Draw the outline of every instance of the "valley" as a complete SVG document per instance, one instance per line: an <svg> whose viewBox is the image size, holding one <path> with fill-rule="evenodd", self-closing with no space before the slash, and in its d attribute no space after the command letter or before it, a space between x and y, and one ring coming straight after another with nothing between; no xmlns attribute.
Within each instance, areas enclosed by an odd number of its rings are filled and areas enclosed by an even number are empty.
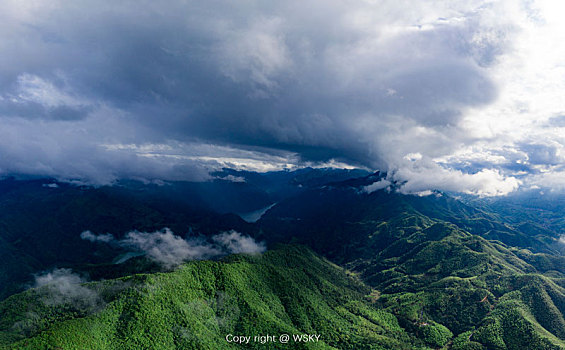
<svg viewBox="0 0 565 350"><path fill-rule="evenodd" d="M204 186L179 183L161 186L129 183L118 186L95 188L58 184L56 188L44 186L51 180L3 180L0 201L4 258L0 327L0 339L8 349L64 348L96 348L209 349L245 346L251 348L419 349L565 349L565 262L558 223L547 225L525 207L523 219L509 220L503 203L469 202L438 191L428 196L402 195L392 187L369 192L366 188L385 175L311 169L297 173L236 174L247 180L241 184L217 180L217 187L233 192L224 207L269 208L252 222L204 203L213 197L215 183ZM261 336L319 334L318 341L286 343L260 341ZM166 265L157 258L165 254L177 254L189 248L188 261L179 265ZM66 289L37 282L47 270L53 281L76 281ZM131 237L152 237L154 246L131 245ZM229 334L253 337L244 345L225 339ZM259 194L260 201L249 203L251 191ZM196 255L196 250L216 253ZM257 249L265 243L267 252ZM157 256L148 249L160 249Z"/></svg>

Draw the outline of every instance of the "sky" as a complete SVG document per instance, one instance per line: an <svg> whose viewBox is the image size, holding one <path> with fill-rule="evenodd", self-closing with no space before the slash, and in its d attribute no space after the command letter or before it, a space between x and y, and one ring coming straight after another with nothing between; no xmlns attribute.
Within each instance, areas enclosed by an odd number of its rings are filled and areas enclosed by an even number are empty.
<svg viewBox="0 0 565 350"><path fill-rule="evenodd" d="M399 181L403 193L423 193L430 190L454 191L485 196L504 195L520 189L545 188L556 191L565 190L565 24L560 17L565 8L559 1L528 0L466 1L339 0L239 1L52 1L10 0L0 2L0 173L55 177L61 180L108 185L120 178L207 181L211 171L224 167L261 171L288 169L307 166L358 167L388 172L388 181Z"/></svg>

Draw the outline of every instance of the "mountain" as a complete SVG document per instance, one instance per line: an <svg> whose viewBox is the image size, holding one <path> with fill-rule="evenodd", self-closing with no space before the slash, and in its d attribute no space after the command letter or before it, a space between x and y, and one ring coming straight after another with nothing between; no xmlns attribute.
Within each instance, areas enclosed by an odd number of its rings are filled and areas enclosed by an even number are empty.
<svg viewBox="0 0 565 350"><path fill-rule="evenodd" d="M557 192L531 189L509 194L509 196L489 198L477 198L467 197L461 198L471 205L481 206L490 211L498 213L505 221L519 225L531 231L550 230L558 233L560 238L565 229L565 218L563 214L565 211L565 196Z"/></svg>
<svg viewBox="0 0 565 350"><path fill-rule="evenodd" d="M540 253L559 254L559 248L557 244L558 232L544 227L506 221L501 216L485 207L469 205L446 194L438 193L427 196L404 195L391 190L383 189L368 193L363 189L381 178L378 174L368 176L309 189L297 195L280 202L266 213L259 222L261 229L270 234L265 238L275 241L291 239L308 244L338 261L345 261L363 254L372 244L369 240L372 234L387 222L394 221L393 229L400 225L408 228L421 221L428 226L432 223L443 222L452 223L461 229L489 240L496 240L506 244ZM389 244L390 240L382 241L382 235L378 244Z"/></svg>
<svg viewBox="0 0 565 350"><path fill-rule="evenodd" d="M0 299L21 290L32 280L33 274L55 267L74 267L78 265L111 263L117 256L126 252L123 248L101 244L96 244L80 238L81 232L88 230L98 234L112 233L118 239L131 230L154 231L167 227L182 235L186 234L192 230L204 235L208 235L226 230L234 230L246 231L249 225L235 214L219 214L199 206L197 200L193 203L186 199L180 200L160 191L156 185L141 187L108 186L96 188L57 183L50 180L31 180L19 181L12 179L0 180Z"/></svg>
<svg viewBox="0 0 565 350"><path fill-rule="evenodd" d="M565 310L563 283L565 275L565 259L560 253L558 239L559 233L548 228L526 225L520 221L512 222L503 220L503 216L489 211L487 207L474 207L441 193L423 197L402 195L385 189L366 194L362 189L376 179L372 178L365 182L359 179L310 190L280 203L269 211L259 222L262 232L268 232L272 240L305 243L357 274L362 280L380 292L379 305L397 316L402 327L408 331L417 332L415 326L429 319L444 325L460 337L453 340L457 346L494 349L539 349L564 347L565 325L562 321Z"/></svg>
<svg viewBox="0 0 565 350"><path fill-rule="evenodd" d="M380 173L308 169L299 171L260 174L225 170L214 175L218 178L206 184L189 183L149 184L122 181L114 186L95 188L56 183L51 180L0 181L0 248L5 285L0 315L4 341L32 347L44 343L72 349L70 333L89 334L77 340L89 346L116 348L134 344L143 346L159 340L180 348L218 348L227 332L320 333L325 341L304 346L350 348L548 349L565 349L565 257L562 242L562 210L560 197L552 193L550 203L526 193L496 199L476 198L437 192L424 196L402 194ZM189 262L170 272L147 255L134 255L124 246L85 241L79 237L85 229L98 236L110 232L118 242L130 231L151 232L167 227L189 241L200 236L212 241L219 232L235 230L258 242L266 241L269 251L262 256L234 255L218 260ZM15 294L31 285L32 274L56 268L66 268L96 281L80 285L99 294L95 302L80 306L44 303L54 298L42 298L46 286ZM222 319L222 311L213 305L226 304L240 316L227 328L204 320ZM243 210L262 211L252 223L241 220ZM186 334L171 324L172 320L188 329L185 322L195 326ZM146 306L152 304L167 317L161 318ZM181 308L195 300L203 307ZM223 203L213 207L214 198Z"/></svg>
<svg viewBox="0 0 565 350"><path fill-rule="evenodd" d="M27 287L32 280L33 274L56 267L71 267L96 276L100 275L98 265L103 264L111 277L143 271L148 265L140 261L140 266L111 266L116 257L127 252L119 247L92 243L81 238L80 233L88 230L98 234L112 233L118 240L130 231L153 232L167 227L184 238L191 232L208 237L221 231L234 230L253 235L255 228L240 218L243 214L263 209L284 198L300 193L306 189L324 183L367 173L362 170L326 169L307 168L294 171L269 172L264 174L226 169L213 174L215 178L207 182L191 182L147 183L129 180L122 180L112 186L95 187L58 182L52 179L23 179L7 178L0 181L0 300Z"/></svg>
<svg viewBox="0 0 565 350"><path fill-rule="evenodd" d="M303 247L295 246L282 246L261 256L238 255L229 257L221 261L201 261L188 263L173 272L137 275L120 279L74 286L82 298L75 298L69 291L50 286L29 290L22 294L13 296L0 303L0 335L9 344L8 349L77 348L104 349L168 349L175 348L198 349L242 348L343 349L413 349L425 347L425 341L407 333L391 313L375 308L370 301L371 289L348 275L341 269ZM297 335L307 334L320 335L319 341L312 343L295 342L292 337L287 347L275 341L262 344L260 339L241 345L226 342L226 335L277 335L281 334ZM53 300L57 293L61 296L56 303L46 304L41 300ZM84 295L91 299L87 304Z"/></svg>

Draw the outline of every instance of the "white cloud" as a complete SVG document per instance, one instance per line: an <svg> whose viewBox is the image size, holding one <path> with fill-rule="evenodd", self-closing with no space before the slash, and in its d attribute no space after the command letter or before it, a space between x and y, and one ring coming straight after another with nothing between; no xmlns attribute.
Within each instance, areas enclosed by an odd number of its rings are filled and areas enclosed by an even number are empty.
<svg viewBox="0 0 565 350"><path fill-rule="evenodd" d="M556 191L565 191L565 170L561 169L548 169L547 171L532 175L527 176L524 181L526 186L533 189L550 189Z"/></svg>
<svg viewBox="0 0 565 350"><path fill-rule="evenodd" d="M144 252L149 258L161 263L167 267L172 267L178 265L186 260L205 259L220 255L221 251L203 241L198 239L186 240L179 236L174 235L172 231L167 228L151 233L134 231L127 233L124 239L119 242L123 246L139 250Z"/></svg>
<svg viewBox="0 0 565 350"><path fill-rule="evenodd" d="M34 288L38 288L38 293L41 294L43 302L48 305L56 305L69 304L81 311L86 311L91 309L102 303L102 301L97 293L83 285L86 281L78 275L74 273L69 269L54 269L53 271L35 276L35 281Z"/></svg>
<svg viewBox="0 0 565 350"><path fill-rule="evenodd" d="M190 237L184 238L174 234L169 228L165 228L159 231L149 232L129 231L124 238L116 241L112 234L96 235L89 231L85 231L81 233L81 238L93 242L100 242L116 244L123 248L136 251L141 252L151 259L169 268L175 267L185 261L207 259L228 254L251 253L261 253L266 250L266 246L264 242L256 242L253 238L235 231L224 232L213 236L208 240L203 237Z"/></svg>
<svg viewBox="0 0 565 350"><path fill-rule="evenodd" d="M499 56L496 64L488 68L488 72L499 88L498 100L491 104L468 110L461 125L470 140L454 151L451 160L456 163L473 162L483 155L494 156L498 159L484 159L483 164L487 162L509 175L517 168L530 174L533 181L538 178L537 173L542 163L548 171L558 170L550 165L564 164L562 135L564 131L563 127L550 122L565 112L565 105L561 96L565 86L565 70L562 64L562 58L565 53L565 34L563 22L557 14L564 6L558 2L537 0L525 2L504 2L507 12L505 21L509 21L516 29L512 35L511 48L502 52ZM556 182L548 179L547 183L551 186ZM491 18L496 24L497 19Z"/></svg>
<svg viewBox="0 0 565 350"><path fill-rule="evenodd" d="M369 193L369 194L378 190L389 188L392 183L392 182L386 179L381 179L369 185L362 188L362 192Z"/></svg>
<svg viewBox="0 0 565 350"><path fill-rule="evenodd" d="M106 234L94 235L91 231L87 230L88 231L83 231L80 236L82 240L87 240L91 242L101 242L108 243L114 240L114 236L113 235L108 233Z"/></svg>
<svg viewBox="0 0 565 350"><path fill-rule="evenodd" d="M266 246L264 242L257 243L253 238L248 236L244 236L240 233L236 231L233 230L219 234L212 237L213 241L217 243L231 253L261 253L266 251Z"/></svg>
<svg viewBox="0 0 565 350"><path fill-rule="evenodd" d="M72 106L79 106L83 104L75 98L65 93L59 89L50 82L45 80L38 76L26 73L23 73L17 77L18 88L18 92L17 96L9 96L17 102L36 102L48 107L55 107L63 105Z"/></svg>
<svg viewBox="0 0 565 350"><path fill-rule="evenodd" d="M497 170L489 169L483 169L476 173L472 174L464 173L460 170L448 169L440 166L435 163L428 160L424 160L400 167L391 173L391 178L401 183L399 192L407 194L431 194L430 189L458 192L483 196L494 196L505 195L517 189L520 185L520 181L513 177L506 177Z"/></svg>
<svg viewBox="0 0 565 350"><path fill-rule="evenodd" d="M228 181L233 182L243 183L247 181L246 180L245 178L240 176L228 175L229 176L219 177L219 179L220 179Z"/></svg>

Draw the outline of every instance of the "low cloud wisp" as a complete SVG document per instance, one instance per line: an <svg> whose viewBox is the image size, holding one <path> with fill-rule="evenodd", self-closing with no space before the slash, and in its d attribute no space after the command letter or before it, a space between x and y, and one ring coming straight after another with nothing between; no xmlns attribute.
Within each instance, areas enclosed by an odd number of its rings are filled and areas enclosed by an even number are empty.
<svg viewBox="0 0 565 350"><path fill-rule="evenodd" d="M90 310L103 303L98 293L82 285L87 282L84 278L74 273L69 269L55 269L49 272L35 276L35 281L33 287L38 289L43 301L47 305L60 305L69 304L78 310L85 311Z"/></svg>
<svg viewBox="0 0 565 350"><path fill-rule="evenodd" d="M102 242L112 244L130 250L140 252L152 260L157 262L167 268L171 268L180 265L183 261L208 259L230 254L249 253L249 254L266 252L266 246L264 242L257 242L251 237L233 230L215 235L208 239L201 237L191 237L183 238L175 234L168 228L153 232L129 231L122 240L116 240L114 236L110 234L96 235L89 231L81 232L81 238L93 242Z"/></svg>
<svg viewBox="0 0 565 350"><path fill-rule="evenodd" d="M101 242L108 243L114 240L114 236L108 233L106 234L94 235L91 231L87 230L88 231L83 231L80 236L82 240L87 240L91 242Z"/></svg>
<svg viewBox="0 0 565 350"><path fill-rule="evenodd" d="M361 193L362 192L369 194L382 189L389 189L392 184L392 182L386 179L381 179L369 185L365 186L361 189Z"/></svg>
<svg viewBox="0 0 565 350"><path fill-rule="evenodd" d="M265 251L266 247L264 242L257 243L252 237L243 235L237 231L231 230L231 231L222 233L214 236L212 238L213 241L226 250L231 253L237 254L240 253L261 253Z"/></svg>
<svg viewBox="0 0 565 350"><path fill-rule="evenodd" d="M144 252L147 257L162 264L167 267L172 267L180 264L186 260L194 260L205 259L220 255L221 251L215 247L211 246L201 239L192 239L186 240L179 236L174 235L172 231L166 228L160 231L150 232L152 233L134 231L127 233L126 237L120 241L120 245L130 249L137 250Z"/></svg>

